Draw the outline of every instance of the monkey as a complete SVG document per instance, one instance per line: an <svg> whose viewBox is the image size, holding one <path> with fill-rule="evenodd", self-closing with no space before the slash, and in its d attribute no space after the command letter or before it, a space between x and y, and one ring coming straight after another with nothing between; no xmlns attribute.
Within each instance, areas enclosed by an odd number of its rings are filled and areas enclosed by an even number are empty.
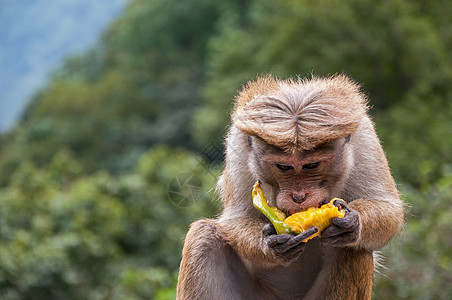
<svg viewBox="0 0 452 300"><path fill-rule="evenodd" d="M404 206L370 116L367 96L361 90L361 86L344 74L329 76L280 80L271 75L263 76L248 82L236 96L231 118L231 123L225 142L225 166L216 186L223 205L222 211L216 219L201 219L192 223L185 238L177 286L177 299L371 299L376 250L387 244L404 225ZM344 218L333 218L331 226L322 231L321 235L304 244L303 240L319 230L315 226L297 235L277 234L268 220L252 206L251 189L257 180L261 181L270 204L289 215L309 207L320 206L334 197L344 199L334 203L347 211Z"/></svg>

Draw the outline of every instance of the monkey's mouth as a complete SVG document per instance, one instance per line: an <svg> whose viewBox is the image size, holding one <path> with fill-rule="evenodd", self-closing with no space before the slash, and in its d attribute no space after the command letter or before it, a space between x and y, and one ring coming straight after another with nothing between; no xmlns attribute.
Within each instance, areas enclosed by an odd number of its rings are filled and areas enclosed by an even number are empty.
<svg viewBox="0 0 452 300"><path fill-rule="evenodd" d="M302 211L304 211L307 209L295 209L297 210L292 210L284 211L284 213L285 213L287 217L292 215L296 213L298 213Z"/></svg>
<svg viewBox="0 0 452 300"><path fill-rule="evenodd" d="M304 211L305 211L310 207L300 207L293 209L282 210L287 216L294 215L292 214L298 213Z"/></svg>
<svg viewBox="0 0 452 300"><path fill-rule="evenodd" d="M280 210L283 211L286 215L287 216L304 211L311 207L315 207L319 208L323 205L329 203L327 196L320 201L316 203L318 204L312 203L315 205L307 205L309 206L304 205L300 207L300 206L295 208L291 207L291 208L282 208L276 207ZM308 201L304 201L302 204L307 202Z"/></svg>

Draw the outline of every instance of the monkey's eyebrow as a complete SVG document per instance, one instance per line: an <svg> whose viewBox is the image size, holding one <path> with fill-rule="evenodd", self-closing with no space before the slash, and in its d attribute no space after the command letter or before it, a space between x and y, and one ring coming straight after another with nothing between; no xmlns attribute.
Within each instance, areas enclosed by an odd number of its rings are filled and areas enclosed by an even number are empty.
<svg viewBox="0 0 452 300"><path fill-rule="evenodd" d="M331 158L333 156L337 149L336 147L332 146L333 147L328 147L316 148L316 149L305 152L302 154L303 160L309 161L311 162L320 161Z"/></svg>

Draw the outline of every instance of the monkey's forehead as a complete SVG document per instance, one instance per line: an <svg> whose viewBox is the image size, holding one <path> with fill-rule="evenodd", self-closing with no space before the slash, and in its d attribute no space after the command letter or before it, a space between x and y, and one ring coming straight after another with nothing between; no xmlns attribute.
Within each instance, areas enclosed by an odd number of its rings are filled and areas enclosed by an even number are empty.
<svg viewBox="0 0 452 300"><path fill-rule="evenodd" d="M329 78L314 78L309 80L287 81L280 81L266 77L248 85L249 89L241 92L236 100L236 104L232 117L233 124L243 132L249 135L260 137L267 142L283 149L297 148L306 149L312 149L325 142L344 137L354 132L363 116L367 114L367 99L359 90L359 86L343 75ZM244 96L252 98L246 100ZM265 84L271 84L267 88Z"/></svg>
<svg viewBox="0 0 452 300"><path fill-rule="evenodd" d="M288 153L292 153L301 150L312 150L321 145L347 136L353 133L359 124L353 123L342 125L324 127L320 126L316 129L314 125L309 128L296 123L292 123L282 124L278 127L273 126L273 124L250 122L243 122L243 120L237 120L234 125L245 134L251 136L259 137L267 143L277 147Z"/></svg>
<svg viewBox="0 0 452 300"><path fill-rule="evenodd" d="M357 95L362 101L365 106L367 106L367 100L360 90L360 85L345 75L341 74L328 77L320 77L302 78L281 80L270 75L260 76L253 80L248 81L246 85L239 92L235 98L235 110L246 105L260 95L273 95L283 92L297 95L300 102L304 98L309 98L309 94L328 94L334 97L339 97L350 95Z"/></svg>

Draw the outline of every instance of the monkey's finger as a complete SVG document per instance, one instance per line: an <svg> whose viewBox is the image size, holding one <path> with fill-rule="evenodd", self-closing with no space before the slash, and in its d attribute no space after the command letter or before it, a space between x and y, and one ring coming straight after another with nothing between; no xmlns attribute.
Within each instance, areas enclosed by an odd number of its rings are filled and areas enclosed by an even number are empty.
<svg viewBox="0 0 452 300"><path fill-rule="evenodd" d="M265 236L276 235L276 231L273 225L269 223L265 225L264 224L262 231L263 235Z"/></svg>
<svg viewBox="0 0 452 300"><path fill-rule="evenodd" d="M342 218L333 218L331 223L337 226L345 228L352 228L359 227L360 220L359 215L356 211L352 210L351 210Z"/></svg>
<svg viewBox="0 0 452 300"><path fill-rule="evenodd" d="M345 233L350 232L350 229L333 225L327 228L322 232L321 236L323 239L327 239L329 238L338 236Z"/></svg>
<svg viewBox="0 0 452 300"><path fill-rule="evenodd" d="M333 203L334 206L339 207L337 208L347 211L345 212L350 212L351 210L348 206L346 202L345 201L341 199L338 199L333 202Z"/></svg>
<svg viewBox="0 0 452 300"><path fill-rule="evenodd" d="M265 239L268 245L268 246L273 248L286 243L293 238L293 236L288 234L280 234L278 235L274 234L276 235L271 235L266 237Z"/></svg>
<svg viewBox="0 0 452 300"><path fill-rule="evenodd" d="M295 236L284 245L287 246L287 249L297 246L303 242L306 239L313 235L319 231L318 227L314 226L307 230Z"/></svg>
<svg viewBox="0 0 452 300"><path fill-rule="evenodd" d="M312 226L312 227L296 236L296 238L302 240L302 241L310 237L315 234L319 231L319 228L316 226Z"/></svg>
<svg viewBox="0 0 452 300"><path fill-rule="evenodd" d="M316 227L314 226L304 232L299 234L295 236L289 235L290 237L291 238L284 243L281 243L273 246L274 251L280 254L288 254L293 253L291 254L299 253L304 250L304 245L303 241L307 238L314 234L320 230ZM282 235L277 235L280 236Z"/></svg>
<svg viewBox="0 0 452 300"><path fill-rule="evenodd" d="M287 249L283 252L281 253L285 258L290 260L295 258L299 256L304 250L304 244L296 246L295 246L289 249Z"/></svg>
<svg viewBox="0 0 452 300"><path fill-rule="evenodd" d="M322 233L322 241L327 244L337 246L349 245L355 242L359 238L360 234L360 227L359 216L355 211L357 218L358 222L352 222L346 226L342 226L332 225L325 229ZM350 219L356 219L354 217Z"/></svg>
<svg viewBox="0 0 452 300"><path fill-rule="evenodd" d="M336 246L336 247L341 246L344 242L344 240L342 236L340 235L338 236L336 236L328 238L322 238L322 243L323 245Z"/></svg>

